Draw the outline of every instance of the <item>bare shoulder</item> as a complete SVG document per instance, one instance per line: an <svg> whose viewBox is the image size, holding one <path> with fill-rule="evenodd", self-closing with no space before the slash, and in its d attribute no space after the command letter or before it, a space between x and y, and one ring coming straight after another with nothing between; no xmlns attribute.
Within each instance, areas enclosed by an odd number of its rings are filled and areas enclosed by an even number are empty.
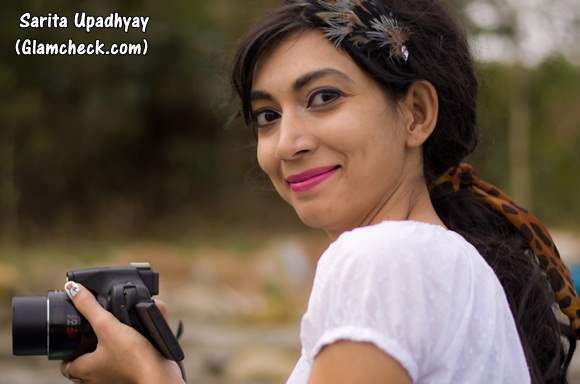
<svg viewBox="0 0 580 384"><path fill-rule="evenodd" d="M348 341L344 340L329 345L323 348L315 359L311 373L309 384L353 384L358 383L373 384L377 383L404 384L412 384L411 380L406 370L394 359L370 343Z"/></svg>

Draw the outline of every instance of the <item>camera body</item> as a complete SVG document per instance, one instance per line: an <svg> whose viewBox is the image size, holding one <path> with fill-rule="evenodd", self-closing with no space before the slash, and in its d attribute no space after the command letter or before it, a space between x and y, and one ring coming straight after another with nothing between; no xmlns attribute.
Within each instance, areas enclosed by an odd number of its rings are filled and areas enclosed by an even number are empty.
<svg viewBox="0 0 580 384"><path fill-rule="evenodd" d="M67 272L67 280L80 283L94 295L101 306L110 312L121 322L134 328L144 336L168 359L180 362L184 358L183 351L152 298L159 293L159 274L153 271L148 263L134 263L127 267L114 267L87 269ZM13 297L12 302L12 330L14 355L47 355L50 360L71 360L81 355L95 350L97 343L96 337L89 323L76 309L64 291L50 291L47 296L25 297Z"/></svg>

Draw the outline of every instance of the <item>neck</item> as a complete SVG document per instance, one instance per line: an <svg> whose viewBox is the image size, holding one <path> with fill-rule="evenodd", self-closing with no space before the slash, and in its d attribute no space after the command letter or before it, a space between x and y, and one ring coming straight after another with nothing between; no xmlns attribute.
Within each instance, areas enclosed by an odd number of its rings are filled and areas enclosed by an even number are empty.
<svg viewBox="0 0 580 384"><path fill-rule="evenodd" d="M326 231L332 241L336 240L341 233L358 227L362 227L379 223L383 221L393 221L410 220L424 222L439 225L446 227L437 214L433 206L424 178L422 176L415 178L414 182L410 181L406 182L402 181L395 187L393 192L387 196L371 211L365 215L358 225L352 226L354 227L335 231Z"/></svg>

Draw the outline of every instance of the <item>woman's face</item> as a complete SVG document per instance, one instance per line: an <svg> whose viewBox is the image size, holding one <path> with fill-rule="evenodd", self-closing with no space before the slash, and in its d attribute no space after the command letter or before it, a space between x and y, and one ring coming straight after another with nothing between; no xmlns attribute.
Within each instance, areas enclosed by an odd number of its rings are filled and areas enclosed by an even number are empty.
<svg viewBox="0 0 580 384"><path fill-rule="evenodd" d="M307 31L287 39L264 57L256 68L252 92L252 108L258 136L257 157L260 166L269 177L280 196L293 207L302 221L309 226L323 229L330 233L336 233L372 222L402 182L406 157L404 128L394 106L375 81L358 68L348 55L336 49L321 32Z"/></svg>

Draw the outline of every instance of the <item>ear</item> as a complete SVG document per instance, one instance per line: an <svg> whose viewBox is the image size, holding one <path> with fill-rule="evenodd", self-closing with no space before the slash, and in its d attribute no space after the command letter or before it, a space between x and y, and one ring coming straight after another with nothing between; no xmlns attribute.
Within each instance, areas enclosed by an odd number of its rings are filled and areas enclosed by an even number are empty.
<svg viewBox="0 0 580 384"><path fill-rule="evenodd" d="M407 147L412 148L421 146L428 138L432 133L437 123L439 105L437 92L434 86L429 82L425 80L420 80L412 83L401 102L403 109L405 118L404 119L407 137L406 142Z"/></svg>

